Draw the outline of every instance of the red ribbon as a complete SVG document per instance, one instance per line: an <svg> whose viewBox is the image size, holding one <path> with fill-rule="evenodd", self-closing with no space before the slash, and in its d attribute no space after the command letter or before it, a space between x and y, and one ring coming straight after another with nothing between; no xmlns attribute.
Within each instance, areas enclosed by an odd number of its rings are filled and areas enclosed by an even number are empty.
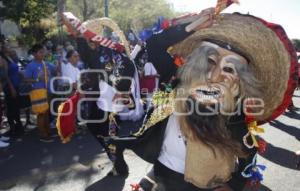
<svg viewBox="0 0 300 191"><path fill-rule="evenodd" d="M79 19L75 17L72 13L68 12L69 13L63 13L62 18L63 22L66 26L69 32L73 35L75 35L75 30L78 34L79 33L85 37L86 39L96 43L104 47L106 47L115 50L119 52L123 52L125 50L124 46L118 43L114 42L109 39L102 36L91 31L83 25Z"/></svg>

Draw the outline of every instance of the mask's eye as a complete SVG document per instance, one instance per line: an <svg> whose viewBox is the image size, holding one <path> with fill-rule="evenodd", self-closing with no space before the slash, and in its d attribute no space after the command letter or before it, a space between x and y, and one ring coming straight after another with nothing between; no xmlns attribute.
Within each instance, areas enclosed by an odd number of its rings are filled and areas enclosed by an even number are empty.
<svg viewBox="0 0 300 191"><path fill-rule="evenodd" d="M217 64L216 58L212 57L208 57L208 63L213 66L216 66Z"/></svg>
<svg viewBox="0 0 300 191"><path fill-rule="evenodd" d="M222 70L227 73L234 74L235 74L235 71L232 67L228 66L224 66Z"/></svg>

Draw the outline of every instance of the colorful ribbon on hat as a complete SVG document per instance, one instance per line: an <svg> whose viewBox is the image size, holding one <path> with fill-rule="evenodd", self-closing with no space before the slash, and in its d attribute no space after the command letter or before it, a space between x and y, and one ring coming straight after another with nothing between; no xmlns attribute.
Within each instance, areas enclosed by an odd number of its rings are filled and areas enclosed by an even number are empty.
<svg viewBox="0 0 300 191"><path fill-rule="evenodd" d="M143 41L145 41L149 39L153 34L157 34L170 27L171 25L172 27L172 23L171 21L164 18L165 17L160 16L157 21L157 22L153 24L151 28L145 29L139 33L139 38Z"/></svg>

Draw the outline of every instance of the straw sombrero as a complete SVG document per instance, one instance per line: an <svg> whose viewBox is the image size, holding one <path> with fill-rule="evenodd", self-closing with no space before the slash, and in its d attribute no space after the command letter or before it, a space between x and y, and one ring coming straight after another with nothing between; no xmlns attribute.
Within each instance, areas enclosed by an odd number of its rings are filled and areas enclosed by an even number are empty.
<svg viewBox="0 0 300 191"><path fill-rule="evenodd" d="M227 43L248 59L257 79L261 81L263 93L262 98L265 104L264 113L255 119L264 122L273 119L280 115L287 107L290 103L293 92L296 86L296 55L291 42L290 42L281 26L267 22L263 20L250 15L232 14L221 14L217 20L217 25L212 26L212 27L200 30L191 35L183 41L173 46L170 54L174 54L180 55L184 60L195 48L199 47L201 41L208 39L213 39Z"/></svg>
<svg viewBox="0 0 300 191"><path fill-rule="evenodd" d="M108 27L109 28L118 35L119 39L120 37L121 42L125 48L126 53L130 58L130 48L129 43L126 38L126 37L123 32L119 27L117 23L111 19L107 17L101 17L103 18L99 18L91 20L86 21L82 24L89 30L97 34L103 35L104 31L104 27Z"/></svg>

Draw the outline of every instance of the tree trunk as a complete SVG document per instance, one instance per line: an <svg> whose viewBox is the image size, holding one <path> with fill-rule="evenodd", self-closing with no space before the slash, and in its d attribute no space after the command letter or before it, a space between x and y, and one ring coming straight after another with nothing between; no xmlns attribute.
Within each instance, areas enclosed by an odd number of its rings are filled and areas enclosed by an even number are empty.
<svg viewBox="0 0 300 191"><path fill-rule="evenodd" d="M58 0L57 3L57 24L58 26L62 26L63 25L62 21L61 16L65 10L65 6L66 0Z"/></svg>
<svg viewBox="0 0 300 191"><path fill-rule="evenodd" d="M83 0L83 15L82 13L83 17L83 21L86 21L88 18L88 7L87 0Z"/></svg>

